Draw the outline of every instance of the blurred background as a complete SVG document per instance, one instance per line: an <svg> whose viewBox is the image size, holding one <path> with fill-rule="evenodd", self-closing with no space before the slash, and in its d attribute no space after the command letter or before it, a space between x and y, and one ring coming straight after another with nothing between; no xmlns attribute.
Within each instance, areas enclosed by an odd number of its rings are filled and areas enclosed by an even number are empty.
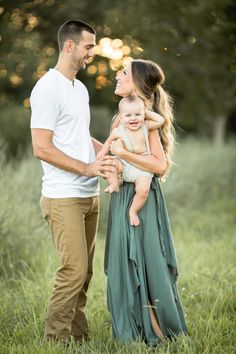
<svg viewBox="0 0 236 354"><path fill-rule="evenodd" d="M0 353L65 354L65 349L54 344L50 348L42 342L46 307L54 282L54 276L59 260L53 247L49 230L41 215L39 205L42 171L39 161L33 157L30 136L30 114L29 99L30 93L37 80L50 68L55 66L58 54L56 37L59 26L69 19L80 19L91 23L97 31L96 57L78 76L89 89L91 109L91 134L103 142L108 135L111 120L116 112L119 99L114 94L116 72L132 58L150 59L160 64L166 75L165 88L174 99L175 121L177 140L173 167L167 180L162 186L168 207L180 269L179 287L189 330L189 337L170 343L162 343L162 353L188 354L193 353L235 354L236 342L235 328L236 312L235 282L236 276L235 252L236 246L236 71L236 3L232 0L70 0L64 1L60 0L0 1L0 217ZM110 317L106 305L106 281L103 269L103 259L109 196L103 192L105 182L101 181L101 213L94 265L94 275L90 289L87 310L93 340L78 349L72 346L69 353L146 353L150 352L144 345L126 346L112 341Z"/></svg>
<svg viewBox="0 0 236 354"><path fill-rule="evenodd" d="M0 1L0 112L0 138L4 143L9 156L22 156L30 141L29 121L30 117L29 98L31 90L36 82L50 67L54 67L58 54L56 37L59 26L69 19L82 19L92 24L97 32L96 57L84 72L79 72L79 77L89 89L92 115L91 130L98 139L104 140L108 133L111 118L116 111L118 97L114 93L116 71L132 58L141 58L153 60L160 64L166 75L166 88L173 97L175 104L176 127L178 136L185 137L190 135L206 138L217 144L221 144L236 134L236 102L235 98L236 88L236 3L232 0L200 0L196 1L180 0L157 0L136 1L132 0L103 0L95 2L91 0L50 0L14 1Z"/></svg>

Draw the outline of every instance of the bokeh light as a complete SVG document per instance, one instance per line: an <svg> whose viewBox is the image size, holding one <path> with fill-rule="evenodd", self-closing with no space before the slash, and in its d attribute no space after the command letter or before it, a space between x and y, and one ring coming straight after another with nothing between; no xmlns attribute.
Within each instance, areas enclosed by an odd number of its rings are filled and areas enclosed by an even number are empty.
<svg viewBox="0 0 236 354"><path fill-rule="evenodd" d="M96 81L96 88L99 89L108 85L110 82L106 76L109 72L109 68L114 71L117 71L128 64L134 58L130 55L131 53L135 56L142 56L143 49L138 45L138 42L133 40L131 36L126 36L125 41L118 38L113 39L107 36L100 39L99 43L94 49L94 54L107 59L107 63L103 60L98 61L97 63L93 63L93 65L88 66L87 71L89 75L93 75L98 74Z"/></svg>

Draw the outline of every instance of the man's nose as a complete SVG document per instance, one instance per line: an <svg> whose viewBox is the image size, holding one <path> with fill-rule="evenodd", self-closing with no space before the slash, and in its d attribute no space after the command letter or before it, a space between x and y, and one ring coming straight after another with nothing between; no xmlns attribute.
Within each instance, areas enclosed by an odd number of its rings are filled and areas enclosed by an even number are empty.
<svg viewBox="0 0 236 354"><path fill-rule="evenodd" d="M94 49L92 48L88 50L88 55L89 57L93 57L94 55Z"/></svg>

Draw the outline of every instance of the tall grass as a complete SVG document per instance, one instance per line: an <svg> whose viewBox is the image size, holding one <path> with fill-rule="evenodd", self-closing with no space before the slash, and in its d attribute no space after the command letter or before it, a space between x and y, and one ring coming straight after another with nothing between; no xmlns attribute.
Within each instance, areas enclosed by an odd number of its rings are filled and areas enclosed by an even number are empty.
<svg viewBox="0 0 236 354"><path fill-rule="evenodd" d="M180 143L177 147L175 157L176 165L171 172L169 179L162 186L167 201L180 269L179 287L188 326L188 336L179 338L173 342L164 342L155 348L150 348L142 343L123 344L112 340L110 316L106 307L106 281L103 271L103 261L105 226L109 196L101 192L101 219L94 264L94 275L89 292L87 310L92 340L79 346L72 342L68 348L64 348L60 343L47 343L43 342L44 318L48 300L53 286L54 273L58 265L58 259L52 244L48 228L41 216L39 206L41 170L39 162L28 156L18 164L8 163L0 158L1 195L0 204L0 240L1 244L0 259L0 353L50 353L141 353L232 354L236 352L236 336L235 332L236 320L236 271L235 260L236 238L236 184L235 180L236 170L236 162L235 141L220 148L213 148L209 143L190 140Z"/></svg>

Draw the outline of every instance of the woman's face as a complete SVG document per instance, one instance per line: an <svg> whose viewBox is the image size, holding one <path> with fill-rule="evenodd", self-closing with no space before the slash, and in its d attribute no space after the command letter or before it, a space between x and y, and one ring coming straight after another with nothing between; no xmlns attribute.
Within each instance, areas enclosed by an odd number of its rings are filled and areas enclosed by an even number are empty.
<svg viewBox="0 0 236 354"><path fill-rule="evenodd" d="M121 72L117 73L116 80L117 80L117 84L115 90L115 94L120 96L124 97L135 94L135 87L133 81L131 69L131 63L127 65Z"/></svg>

